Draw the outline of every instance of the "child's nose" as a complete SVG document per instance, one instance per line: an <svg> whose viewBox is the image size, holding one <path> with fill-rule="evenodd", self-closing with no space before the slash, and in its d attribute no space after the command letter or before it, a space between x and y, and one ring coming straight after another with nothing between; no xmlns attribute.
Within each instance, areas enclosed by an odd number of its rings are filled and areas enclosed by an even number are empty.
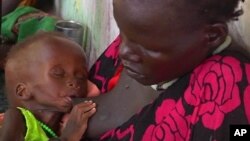
<svg viewBox="0 0 250 141"><path fill-rule="evenodd" d="M80 86L77 80L75 79L67 81L67 85L69 88L73 88L78 89L80 88Z"/></svg>

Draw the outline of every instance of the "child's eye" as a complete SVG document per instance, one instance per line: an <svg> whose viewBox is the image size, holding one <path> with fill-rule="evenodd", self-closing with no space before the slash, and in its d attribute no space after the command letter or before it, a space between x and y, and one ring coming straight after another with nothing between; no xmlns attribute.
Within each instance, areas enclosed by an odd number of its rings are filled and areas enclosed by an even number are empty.
<svg viewBox="0 0 250 141"><path fill-rule="evenodd" d="M79 73L78 75L77 73L75 77L78 79L82 80L86 80L87 79L87 75L83 74L84 73Z"/></svg>
<svg viewBox="0 0 250 141"><path fill-rule="evenodd" d="M53 74L58 77L63 77L64 75L64 73L59 73L57 72Z"/></svg>
<svg viewBox="0 0 250 141"><path fill-rule="evenodd" d="M56 77L64 77L65 73L66 72L62 69L60 68L56 68L52 70L52 75Z"/></svg>

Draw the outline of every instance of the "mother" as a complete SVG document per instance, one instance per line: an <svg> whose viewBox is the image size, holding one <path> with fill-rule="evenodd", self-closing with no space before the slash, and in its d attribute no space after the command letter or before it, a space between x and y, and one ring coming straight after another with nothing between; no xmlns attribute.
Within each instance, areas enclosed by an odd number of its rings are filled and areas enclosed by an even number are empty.
<svg viewBox="0 0 250 141"><path fill-rule="evenodd" d="M202 141L210 140L229 141L229 126L232 124L250 124L250 65L249 54L241 47L234 42L228 34L227 22L235 19L243 12L235 10L240 0L157 0L152 1L146 0L113 0L114 8L114 15L121 33L122 43L120 46L120 58L127 74L140 83L146 85L151 85L156 84L157 89L163 91L154 102L146 106L138 113L133 116L126 122L118 126L121 122L114 115L120 112L123 107L129 108L129 103L133 99L125 95L113 93L122 91L115 90L108 94L97 97L95 101L99 104L97 113L89 124L89 134L93 136L103 131L103 124L119 127L107 132L101 136L100 140L174 140L179 141L183 140ZM129 94L132 95L137 93L135 92Z"/></svg>

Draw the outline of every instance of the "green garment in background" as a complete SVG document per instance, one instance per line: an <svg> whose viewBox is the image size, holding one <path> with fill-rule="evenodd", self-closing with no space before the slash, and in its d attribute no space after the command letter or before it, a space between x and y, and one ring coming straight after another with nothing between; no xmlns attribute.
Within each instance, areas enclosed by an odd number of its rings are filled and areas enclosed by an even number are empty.
<svg viewBox="0 0 250 141"><path fill-rule="evenodd" d="M48 141L49 139L46 134L43 130L39 123L32 113L30 111L20 107L18 107L23 115L26 123L26 127L27 129L25 137L25 141Z"/></svg>
<svg viewBox="0 0 250 141"><path fill-rule="evenodd" d="M5 37L11 40L17 41L17 42L21 41L27 37L32 35L38 31L42 30L45 31L53 31L55 27L56 20L54 17L50 16L32 17L21 22L18 27L18 32L16 36L14 32L13 34L13 28L18 19L19 18L24 15L31 13L35 13L39 12L39 10L32 7L26 6L21 6L17 8L12 12L2 18L2 21L1 34Z"/></svg>

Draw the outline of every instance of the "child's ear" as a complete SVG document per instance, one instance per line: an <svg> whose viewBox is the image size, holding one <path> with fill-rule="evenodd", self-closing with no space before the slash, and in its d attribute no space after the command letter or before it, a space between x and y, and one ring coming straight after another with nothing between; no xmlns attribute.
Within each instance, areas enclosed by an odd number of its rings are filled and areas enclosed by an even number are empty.
<svg viewBox="0 0 250 141"><path fill-rule="evenodd" d="M25 100L27 100L31 98L31 93L29 91L27 86L23 83L18 83L16 87L16 94L18 98Z"/></svg>
<svg viewBox="0 0 250 141"><path fill-rule="evenodd" d="M228 29L226 23L215 23L217 24L212 24L207 26L206 29L206 37L208 44L207 44L211 49L215 49L216 48L224 42L228 34Z"/></svg>

